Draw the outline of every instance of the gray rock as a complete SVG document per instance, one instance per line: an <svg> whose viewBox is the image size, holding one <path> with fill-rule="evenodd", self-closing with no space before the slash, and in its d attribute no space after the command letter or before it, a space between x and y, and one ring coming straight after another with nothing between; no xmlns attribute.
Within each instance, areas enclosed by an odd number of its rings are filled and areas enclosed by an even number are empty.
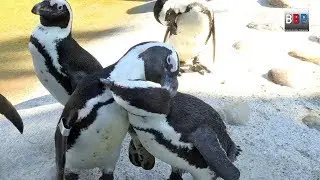
<svg viewBox="0 0 320 180"><path fill-rule="evenodd" d="M286 0L268 0L268 3L272 6L280 8L307 8L307 7L316 5L317 2L318 4L317 0Z"/></svg>
<svg viewBox="0 0 320 180"><path fill-rule="evenodd" d="M310 128L316 129L316 130L320 131L320 117L318 116L313 115L309 115L305 117L302 120L302 122L308 126Z"/></svg>
<svg viewBox="0 0 320 180"><path fill-rule="evenodd" d="M309 48L311 49L299 50L293 50L288 52L288 55L301 60L304 61L312 63L319 65L320 65L320 47L319 49L315 49Z"/></svg>
<svg viewBox="0 0 320 180"><path fill-rule="evenodd" d="M260 23L252 22L248 24L247 27L251 29L261 30L274 31L283 31L283 28L280 26L276 24L268 23Z"/></svg>
<svg viewBox="0 0 320 180"><path fill-rule="evenodd" d="M312 72L310 72L307 70L296 68L274 68L270 70L269 71L267 75L268 75L268 79L274 83L280 85L289 87L294 88L305 88L309 87L312 83Z"/></svg>

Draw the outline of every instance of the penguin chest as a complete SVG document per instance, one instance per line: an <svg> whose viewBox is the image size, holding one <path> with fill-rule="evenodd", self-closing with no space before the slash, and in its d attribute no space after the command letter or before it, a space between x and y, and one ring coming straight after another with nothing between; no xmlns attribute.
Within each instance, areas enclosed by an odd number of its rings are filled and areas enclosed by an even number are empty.
<svg viewBox="0 0 320 180"><path fill-rule="evenodd" d="M64 88L50 72L49 74L49 69L47 65L46 64L46 60L44 57L35 46L31 43L29 43L29 49L32 56L35 73L42 84L52 95L58 101L62 104L66 103L70 96L66 90Z"/></svg>
<svg viewBox="0 0 320 180"><path fill-rule="evenodd" d="M182 62L188 61L198 55L205 46L206 40L210 32L210 24L208 15L202 13L191 9L188 13L184 13L178 16L176 21L177 27L177 35L171 34L167 42L174 46L178 53L180 58Z"/></svg>
<svg viewBox="0 0 320 180"><path fill-rule="evenodd" d="M127 117L127 113L117 104L114 101L113 103L103 106L97 111L97 115L92 124L86 129L82 130L80 136L76 140L75 144L67 151L66 156L66 167L70 168L81 169L91 169L97 167L109 167L115 165L119 156L121 144L127 132L129 126L129 122Z"/></svg>

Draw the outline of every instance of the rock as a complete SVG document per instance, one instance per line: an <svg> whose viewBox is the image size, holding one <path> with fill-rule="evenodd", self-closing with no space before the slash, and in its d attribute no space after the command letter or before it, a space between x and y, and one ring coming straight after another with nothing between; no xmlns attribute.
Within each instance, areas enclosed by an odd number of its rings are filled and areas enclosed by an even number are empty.
<svg viewBox="0 0 320 180"><path fill-rule="evenodd" d="M269 4L272 6L282 8L289 8L290 6L289 7L289 2L286 0L268 0Z"/></svg>
<svg viewBox="0 0 320 180"><path fill-rule="evenodd" d="M318 3L317 0L268 0L268 3L272 6L280 8L306 8L312 6L316 7L318 6L314 6Z"/></svg>
<svg viewBox="0 0 320 180"><path fill-rule="evenodd" d="M316 36L318 35L311 35L311 37L310 35L308 39L313 42L319 43L320 45L320 35Z"/></svg>
<svg viewBox="0 0 320 180"><path fill-rule="evenodd" d="M275 24L269 23L262 23L260 24L253 22L250 23L246 26L251 29L261 30L274 31L283 31L283 28L280 26Z"/></svg>
<svg viewBox="0 0 320 180"><path fill-rule="evenodd" d="M220 116L222 117L223 121L229 124L234 125L242 125L246 124L249 120L250 108L247 102L237 102L239 103L234 103L226 105L219 109L216 109Z"/></svg>
<svg viewBox="0 0 320 180"><path fill-rule="evenodd" d="M319 49L315 49L311 48L310 49L300 50L295 50L288 52L288 55L294 57L303 61L309 62L312 63L319 65L320 65L320 47Z"/></svg>
<svg viewBox="0 0 320 180"><path fill-rule="evenodd" d="M316 129L316 130L320 131L320 117L318 116L313 115L309 115L305 117L302 120L302 122L308 126L310 128Z"/></svg>
<svg viewBox="0 0 320 180"><path fill-rule="evenodd" d="M237 50L240 50L242 48L242 44L244 44L240 41L238 41L236 42L231 46Z"/></svg>
<svg viewBox="0 0 320 180"><path fill-rule="evenodd" d="M274 83L279 85L286 86L293 88L306 88L310 86L312 82L313 77L312 76L313 72L311 71L295 68L296 69L290 68L274 68L270 70L269 71L267 75L268 75L268 79Z"/></svg>

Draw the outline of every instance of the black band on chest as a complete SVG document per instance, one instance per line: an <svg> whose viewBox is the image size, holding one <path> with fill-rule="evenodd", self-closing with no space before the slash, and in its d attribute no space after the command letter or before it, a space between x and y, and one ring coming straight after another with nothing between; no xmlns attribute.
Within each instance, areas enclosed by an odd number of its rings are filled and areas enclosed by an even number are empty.
<svg viewBox="0 0 320 180"><path fill-rule="evenodd" d="M48 71L57 81L67 92L70 96L72 94L73 90L71 84L71 83L68 78L59 73L52 63L53 61L49 54L44 48L44 46L39 43L39 42L35 37L31 36L30 38L30 42L36 47L39 52L45 59L45 64L48 70ZM63 70L62 71L63 73Z"/></svg>
<svg viewBox="0 0 320 180"><path fill-rule="evenodd" d="M191 149L184 147L177 146L172 144L171 141L172 140L167 140L163 135L162 133L156 130L148 128L142 128L134 126L133 127L134 129L140 131L146 132L151 134L154 135L156 141L160 144L164 146L170 151L186 161L191 165L197 167L195 168L200 168L205 169L203 168L208 168L208 166L206 162L201 155L199 151L195 148L194 147Z"/></svg>
<svg viewBox="0 0 320 180"><path fill-rule="evenodd" d="M97 111L103 106L107 106L105 105L111 104L116 101L112 98L104 102L100 102L94 105L94 106L88 115L84 118L79 121L81 122L76 123L72 128L68 137L68 144L67 149L69 149L75 144L76 140L80 135L81 130L86 129L96 120L98 113L97 115Z"/></svg>

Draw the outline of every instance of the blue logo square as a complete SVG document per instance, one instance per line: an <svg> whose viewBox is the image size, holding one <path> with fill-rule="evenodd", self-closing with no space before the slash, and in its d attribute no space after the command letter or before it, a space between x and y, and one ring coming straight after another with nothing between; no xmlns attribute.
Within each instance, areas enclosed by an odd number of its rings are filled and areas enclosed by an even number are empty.
<svg viewBox="0 0 320 180"><path fill-rule="evenodd" d="M308 24L309 18L308 19L308 14L301 14L300 17L301 24Z"/></svg>

